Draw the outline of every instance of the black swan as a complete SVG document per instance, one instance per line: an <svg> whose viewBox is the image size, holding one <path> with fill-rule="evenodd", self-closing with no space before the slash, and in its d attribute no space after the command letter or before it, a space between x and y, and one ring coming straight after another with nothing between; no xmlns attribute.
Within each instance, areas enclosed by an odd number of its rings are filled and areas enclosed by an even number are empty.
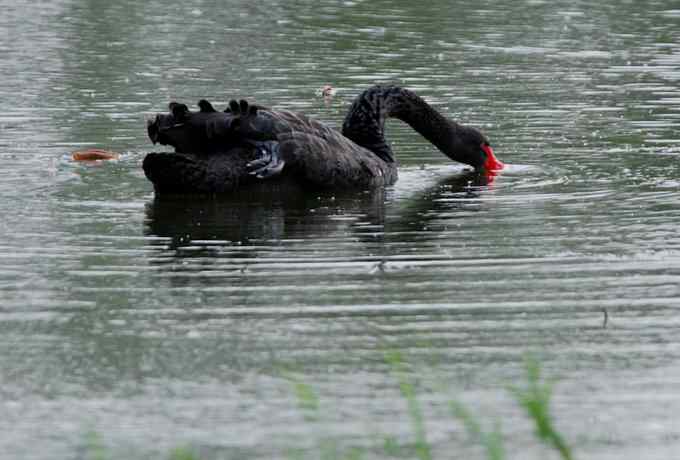
<svg viewBox="0 0 680 460"><path fill-rule="evenodd" d="M344 121L341 132L300 114L284 110L275 110L232 100L224 112L216 111L207 100L199 101L200 112L191 112L185 104L170 103L170 114L157 114L154 121L148 121L148 134L153 142L174 147L176 153L150 153L144 158L143 169L158 194L175 193L216 193L232 191L263 179L277 177L305 186L326 189L361 189L394 183L397 179L397 164L392 151L384 136L384 125L387 118L397 118L407 123L451 159L472 166L477 171L491 174L504 166L495 157L487 139L479 130L459 124L443 116L413 92L396 86L374 86L362 92L354 101Z"/></svg>

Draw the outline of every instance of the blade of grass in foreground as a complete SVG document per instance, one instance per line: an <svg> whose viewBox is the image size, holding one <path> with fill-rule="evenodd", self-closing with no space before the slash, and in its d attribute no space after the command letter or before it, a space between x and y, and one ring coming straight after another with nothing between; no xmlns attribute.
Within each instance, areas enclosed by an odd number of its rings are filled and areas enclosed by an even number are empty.
<svg viewBox="0 0 680 460"><path fill-rule="evenodd" d="M500 422L496 422L494 426L494 430L490 432L484 432L477 418L459 402L451 401L450 407L455 417L461 421L470 435L480 444L484 447L488 460L505 460L505 451L503 445L503 440Z"/></svg>
<svg viewBox="0 0 680 460"><path fill-rule="evenodd" d="M511 387L511 391L515 396L520 405L524 409L535 424L535 432L538 438L543 442L557 450L563 460L573 460L570 448L561 435L554 426L550 411L549 405L552 392L552 384L543 381L541 378L540 366L536 360L532 358L528 358L526 364L528 382L526 388Z"/></svg>
<svg viewBox="0 0 680 460"><path fill-rule="evenodd" d="M190 449L186 447L179 447L172 450L170 454L170 460L200 460L200 457Z"/></svg>
<svg viewBox="0 0 680 460"><path fill-rule="evenodd" d="M419 460L432 460L430 445L427 440L425 423L421 407L417 398L415 386L408 378L408 373L401 354L397 351L390 351L385 354L385 361L390 365L392 372L398 379L401 394L407 400L410 419L415 433L416 441L415 447L417 456Z"/></svg>

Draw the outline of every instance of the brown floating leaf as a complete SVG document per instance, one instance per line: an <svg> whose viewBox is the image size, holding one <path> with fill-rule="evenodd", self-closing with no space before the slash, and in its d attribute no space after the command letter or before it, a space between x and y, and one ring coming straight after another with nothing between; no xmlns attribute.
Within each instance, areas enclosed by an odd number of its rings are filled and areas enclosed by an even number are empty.
<svg viewBox="0 0 680 460"><path fill-rule="evenodd" d="M119 158L119 155L117 153L100 149L89 149L85 150L73 152L72 156L73 160L78 161L85 161L108 160L114 160Z"/></svg>

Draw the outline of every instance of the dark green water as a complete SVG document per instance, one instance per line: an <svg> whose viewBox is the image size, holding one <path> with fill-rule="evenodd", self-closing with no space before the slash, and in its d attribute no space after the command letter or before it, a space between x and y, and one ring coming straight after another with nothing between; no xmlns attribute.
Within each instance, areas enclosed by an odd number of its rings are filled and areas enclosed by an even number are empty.
<svg viewBox="0 0 680 460"><path fill-rule="evenodd" d="M525 352L536 353L548 375L559 378L554 405L557 424L580 459L671 459L680 453L680 235L680 28L677 2L445 1L142 2L57 1L41 4L0 0L0 99L0 441L1 459L91 459L94 432L110 458L163 459L174 446L193 445L206 459L275 458L318 458L330 449L361 448L367 458L389 458L383 447L386 436L406 447L415 440L407 406L384 355L386 350L401 350L416 383L434 458L484 458L446 408L449 400L461 400L490 424L502 419L509 459L550 459L505 387L521 380ZM508 169L489 186L469 186L463 171L397 121L387 127L402 168L399 183L383 192L316 196L251 195L226 198L157 202L140 166L143 156L153 149L146 137L145 120L174 100L192 103L205 96L221 107L232 97L248 97L266 105L303 111L338 126L352 97L373 82L399 83L416 91L449 116L484 129ZM91 145L124 153L118 162L94 165L72 163L69 152ZM320 408L312 416L296 395L296 381L316 391ZM314 94L327 82L339 90L330 102Z"/></svg>

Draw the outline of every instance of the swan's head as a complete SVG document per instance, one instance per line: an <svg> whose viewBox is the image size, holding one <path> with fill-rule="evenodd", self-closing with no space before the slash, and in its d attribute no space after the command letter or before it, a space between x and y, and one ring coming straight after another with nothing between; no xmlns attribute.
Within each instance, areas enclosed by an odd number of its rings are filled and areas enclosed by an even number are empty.
<svg viewBox="0 0 680 460"><path fill-rule="evenodd" d="M453 151L455 152L456 160L472 166L478 171L491 172L499 170L503 168L504 164L495 157L493 150L488 139L482 132L475 128L462 126L458 126L453 144Z"/></svg>
<svg viewBox="0 0 680 460"><path fill-rule="evenodd" d="M159 143L162 145L170 145L180 152L188 151L190 144L189 133L186 125L190 112L186 105L174 102L170 102L169 106L170 114L157 114L154 120L147 120L147 128L148 136L154 144Z"/></svg>

